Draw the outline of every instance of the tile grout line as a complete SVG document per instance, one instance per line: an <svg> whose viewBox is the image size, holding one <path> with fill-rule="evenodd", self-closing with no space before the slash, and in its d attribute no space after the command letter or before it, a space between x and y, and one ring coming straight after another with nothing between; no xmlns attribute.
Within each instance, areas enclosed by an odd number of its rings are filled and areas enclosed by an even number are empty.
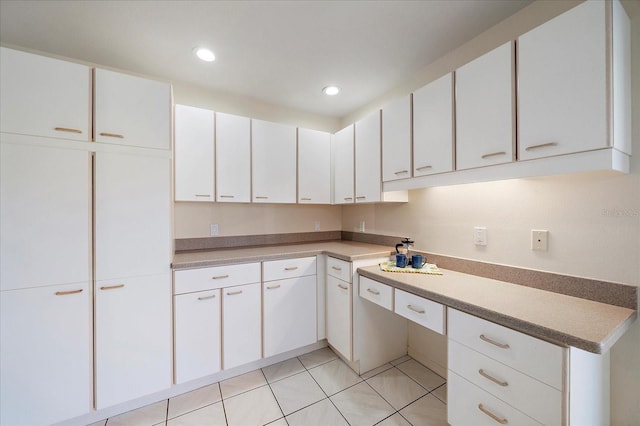
<svg viewBox="0 0 640 426"><path fill-rule="evenodd" d="M284 419L288 426L288 423L285 415L281 405L276 396L271 386L271 385L267 379L265 374L262 367L261 369L260 367L260 372L261 372L274 399L282 415L281 419ZM272 423L280 419L278 418L266 424Z"/></svg>

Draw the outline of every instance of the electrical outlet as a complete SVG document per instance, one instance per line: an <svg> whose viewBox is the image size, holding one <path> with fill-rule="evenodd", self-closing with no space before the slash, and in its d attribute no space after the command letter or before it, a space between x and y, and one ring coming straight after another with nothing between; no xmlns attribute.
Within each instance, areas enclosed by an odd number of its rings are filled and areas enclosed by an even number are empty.
<svg viewBox="0 0 640 426"><path fill-rule="evenodd" d="M211 224L210 227L210 236L218 236L219 234L219 225L217 224Z"/></svg>
<svg viewBox="0 0 640 426"><path fill-rule="evenodd" d="M474 244L480 246L486 246L487 244L487 228L485 227L474 227Z"/></svg>
<svg viewBox="0 0 640 426"><path fill-rule="evenodd" d="M316 231L320 231L321 229L320 223L319 221L315 221L314 224L314 230Z"/></svg>
<svg viewBox="0 0 640 426"><path fill-rule="evenodd" d="M548 251L548 230L531 230L531 250L538 251Z"/></svg>
<svg viewBox="0 0 640 426"><path fill-rule="evenodd" d="M358 230L361 232L365 232L365 221L363 220L364 221L360 221L359 224Z"/></svg>

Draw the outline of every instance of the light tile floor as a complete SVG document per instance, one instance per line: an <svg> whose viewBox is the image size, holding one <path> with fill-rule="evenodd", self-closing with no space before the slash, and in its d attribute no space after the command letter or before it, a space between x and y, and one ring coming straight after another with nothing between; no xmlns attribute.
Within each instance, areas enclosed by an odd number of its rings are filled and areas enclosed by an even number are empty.
<svg viewBox="0 0 640 426"><path fill-rule="evenodd" d="M104 426L126 425L133 426L204 426L208 425L237 426L280 426L292 425L308 426L373 425L394 426L418 425L423 426L446 425L446 384L444 379L408 356L403 357L360 376L355 373L328 347L177 396L94 424Z"/></svg>

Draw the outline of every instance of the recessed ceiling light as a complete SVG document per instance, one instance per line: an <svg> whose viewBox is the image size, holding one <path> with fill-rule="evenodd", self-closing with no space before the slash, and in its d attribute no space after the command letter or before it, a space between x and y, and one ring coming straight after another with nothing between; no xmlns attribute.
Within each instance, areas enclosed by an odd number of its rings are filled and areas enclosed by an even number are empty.
<svg viewBox="0 0 640 426"><path fill-rule="evenodd" d="M200 59L207 62L212 62L215 60L215 56L213 52L210 50L206 48L200 47L198 47L194 49L194 51L195 55Z"/></svg>
<svg viewBox="0 0 640 426"><path fill-rule="evenodd" d="M327 86L322 89L322 91L323 93L329 96L333 96L338 94L340 92L340 88L336 86Z"/></svg>

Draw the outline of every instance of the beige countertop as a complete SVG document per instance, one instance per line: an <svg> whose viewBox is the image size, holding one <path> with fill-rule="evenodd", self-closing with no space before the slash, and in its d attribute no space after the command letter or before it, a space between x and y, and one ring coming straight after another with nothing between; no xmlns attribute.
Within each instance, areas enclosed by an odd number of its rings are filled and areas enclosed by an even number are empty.
<svg viewBox="0 0 640 426"><path fill-rule="evenodd" d="M613 345L630 327L637 317L637 311L630 309L495 280L443 269L443 275L431 275L411 273L382 272L378 266L357 268L361 275L474 315L521 332L562 345L575 347L598 354L607 352Z"/></svg>

